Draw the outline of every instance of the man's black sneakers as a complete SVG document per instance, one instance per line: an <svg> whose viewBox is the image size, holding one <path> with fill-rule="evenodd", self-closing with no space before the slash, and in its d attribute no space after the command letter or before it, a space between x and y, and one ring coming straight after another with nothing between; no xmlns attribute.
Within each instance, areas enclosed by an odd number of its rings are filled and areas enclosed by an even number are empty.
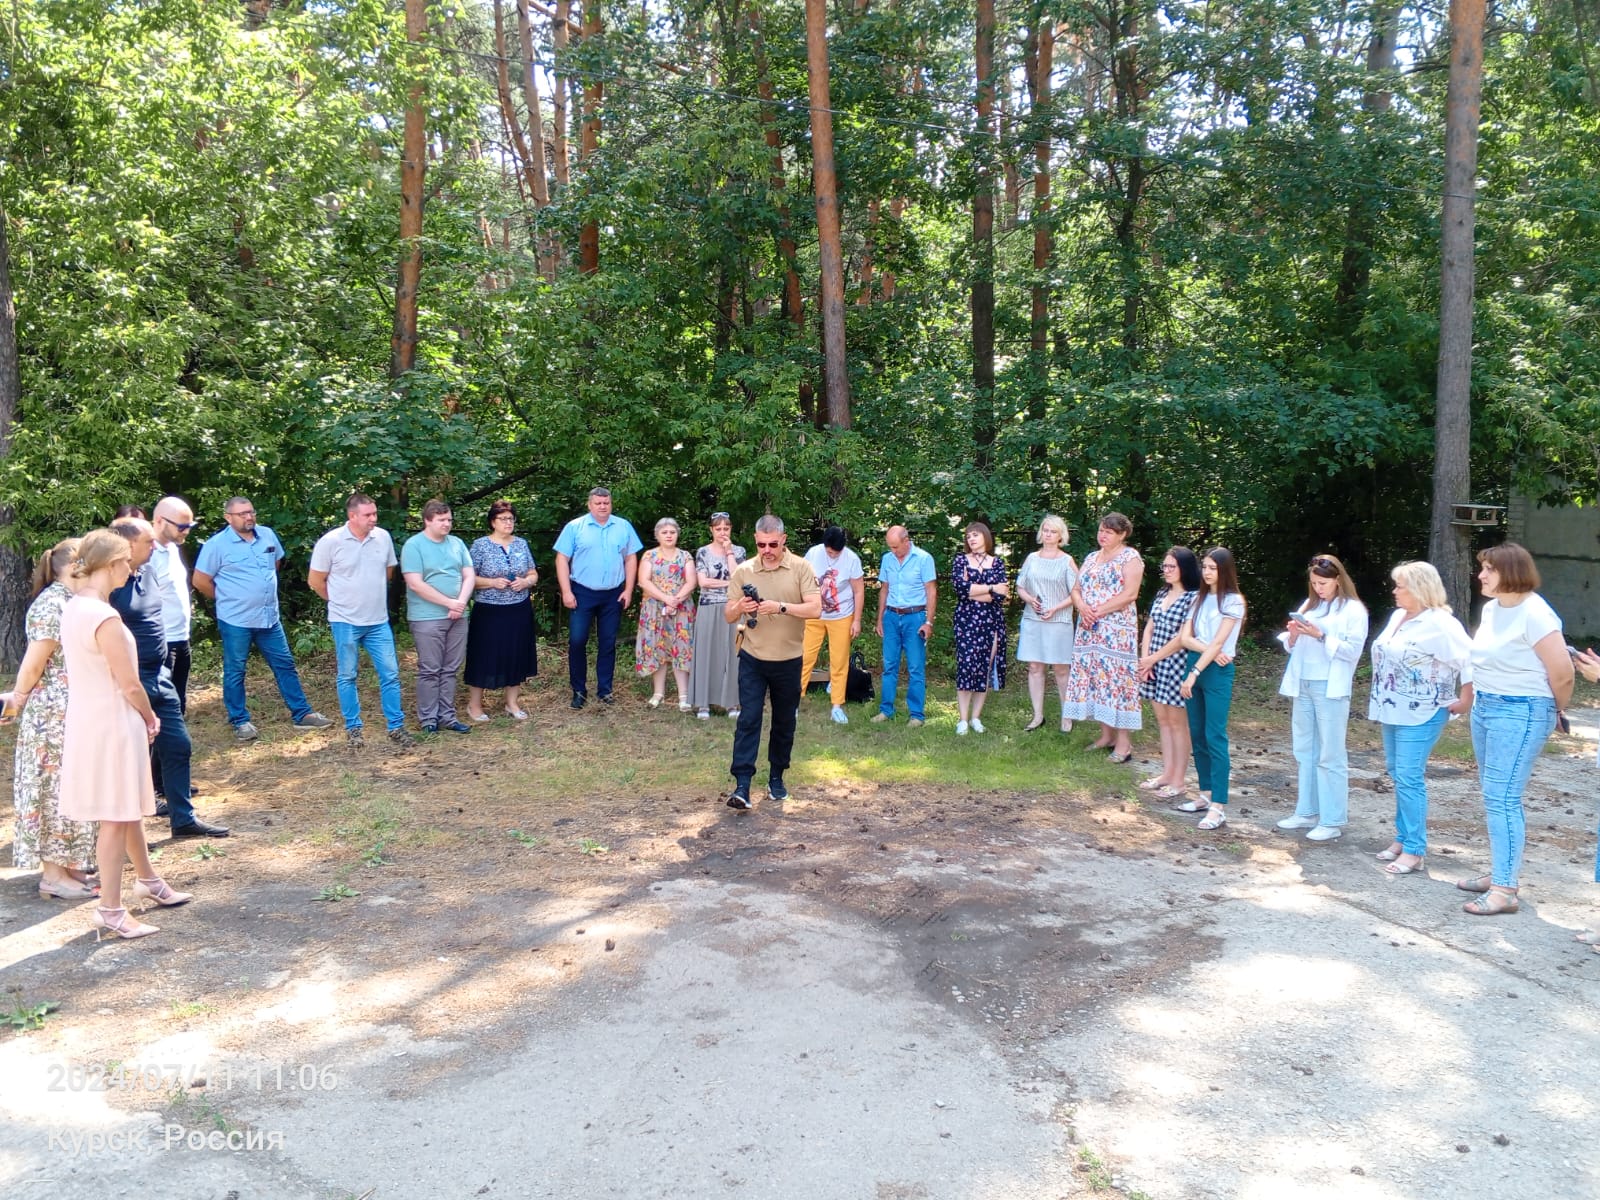
<svg viewBox="0 0 1600 1200"><path fill-rule="evenodd" d="M752 808L749 792L749 784L745 782L738 782L726 802L729 807L743 812Z"/></svg>

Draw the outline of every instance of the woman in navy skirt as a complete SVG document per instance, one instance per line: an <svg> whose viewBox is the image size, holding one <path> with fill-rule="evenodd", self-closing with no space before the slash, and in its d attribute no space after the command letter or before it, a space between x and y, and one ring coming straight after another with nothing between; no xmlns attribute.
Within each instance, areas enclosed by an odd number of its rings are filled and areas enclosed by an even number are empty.
<svg viewBox="0 0 1600 1200"><path fill-rule="evenodd" d="M506 500L496 500L489 508L490 535L476 539L470 550L476 577L476 594L469 621L467 650L463 676L469 688L468 714L475 723L489 720L482 707L485 690L505 689L505 711L516 720L525 720L528 714L521 708L519 690L524 681L537 674L535 625L530 593L539 576L527 541L514 535L516 519L513 506Z"/></svg>

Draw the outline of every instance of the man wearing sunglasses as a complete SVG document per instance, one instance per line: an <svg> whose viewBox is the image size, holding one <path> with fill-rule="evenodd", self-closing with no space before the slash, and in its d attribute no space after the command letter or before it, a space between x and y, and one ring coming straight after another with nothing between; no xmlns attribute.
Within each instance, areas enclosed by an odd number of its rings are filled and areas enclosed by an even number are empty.
<svg viewBox="0 0 1600 1200"><path fill-rule="evenodd" d="M169 496L159 501L152 517L155 541L150 567L161 593L167 643L166 663L183 713L187 713L187 687L191 664L190 640L192 609L188 569L184 562L180 548L195 524L194 515L189 505L179 497ZM156 790L161 791L159 773Z"/></svg>
<svg viewBox="0 0 1600 1200"><path fill-rule="evenodd" d="M790 764L801 692L801 672L807 620L821 618L821 594L814 570L806 560L787 551L783 520L769 514L756 521L754 540L757 554L733 570L723 617L730 624L743 620L737 659L740 715L736 726L731 770L736 784L726 803L737 810L751 809L750 788L759 749L764 707L770 694L773 720L768 745L769 773L767 797L780 803L789 795L782 776ZM748 586L760 596L758 601L743 590Z"/></svg>

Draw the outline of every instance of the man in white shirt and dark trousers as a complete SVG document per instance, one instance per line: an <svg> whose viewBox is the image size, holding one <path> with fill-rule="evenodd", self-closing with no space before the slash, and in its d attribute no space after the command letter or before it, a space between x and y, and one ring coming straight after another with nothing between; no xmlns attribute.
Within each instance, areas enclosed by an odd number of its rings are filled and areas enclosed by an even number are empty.
<svg viewBox="0 0 1600 1200"><path fill-rule="evenodd" d="M326 600L337 660L337 692L350 746L358 748L365 744L357 683L358 652L364 648L378 676L381 701L390 741L403 750L413 747L416 740L405 730L399 670L392 630L388 622L387 586L398 562L390 534L377 526L377 506L371 497L357 492L347 500L347 522L320 537L312 556L308 582L313 591Z"/></svg>

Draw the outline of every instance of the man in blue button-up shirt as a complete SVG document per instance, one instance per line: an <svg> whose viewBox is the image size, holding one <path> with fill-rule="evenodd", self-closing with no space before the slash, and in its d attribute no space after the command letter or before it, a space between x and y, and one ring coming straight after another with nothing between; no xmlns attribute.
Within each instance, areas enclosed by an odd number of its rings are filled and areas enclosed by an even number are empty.
<svg viewBox="0 0 1600 1200"><path fill-rule="evenodd" d="M643 545L628 520L612 514L612 495L607 488L595 487L588 496L588 513L567 523L555 544L557 575L564 605L571 611L569 630L569 675L573 709L583 708L587 697L587 646L591 625L597 625L596 681L598 698L605 704L612 703L615 645L623 611L630 605L638 568L637 554Z"/></svg>
<svg viewBox="0 0 1600 1200"><path fill-rule="evenodd" d="M936 606L937 568L931 555L913 544L906 528L898 525L888 529L885 539L889 552L882 557L879 569L879 598L877 628L883 647L883 673L880 711L871 720L882 723L893 717L901 656L905 658L907 669L907 702L910 728L920 727L924 721L926 646L932 632Z"/></svg>
<svg viewBox="0 0 1600 1200"><path fill-rule="evenodd" d="M332 722L314 710L306 697L278 612L278 573L286 562L283 547L270 527L258 526L252 501L236 496L225 504L227 527L210 537L201 549L191 578L196 592L214 601L223 657L223 694L226 712L241 744L259 737L246 703L245 679L250 648L256 647L273 672L279 692L297 728L325 728Z"/></svg>

